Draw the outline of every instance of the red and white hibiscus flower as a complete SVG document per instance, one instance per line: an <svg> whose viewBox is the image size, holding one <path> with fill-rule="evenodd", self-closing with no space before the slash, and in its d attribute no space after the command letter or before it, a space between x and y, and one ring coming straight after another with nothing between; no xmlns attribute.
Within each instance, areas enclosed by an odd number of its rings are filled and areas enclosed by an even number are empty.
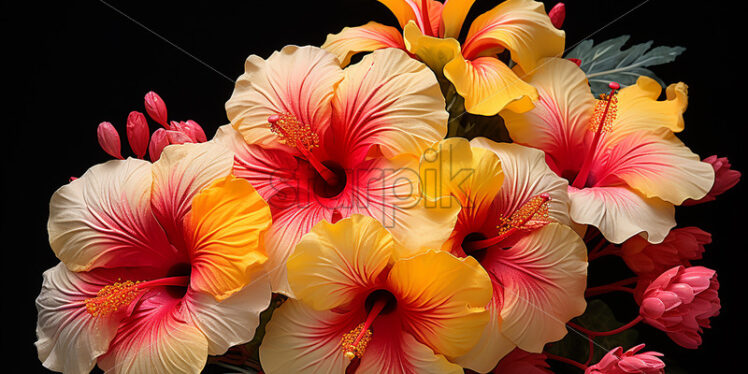
<svg viewBox="0 0 748 374"><path fill-rule="evenodd" d="M640 76L636 84L622 89L615 95L616 84L611 94L597 101L591 93L585 74L572 62L556 58L544 61L539 69L524 78L538 89L539 97L534 109L521 115L507 110L501 113L510 135L515 142L543 150L548 164L555 173L569 181L570 215L574 222L597 227L609 242L620 243L638 233L644 233L649 241L655 243L661 242L675 224L673 207L689 199L699 200L708 193L714 181L714 171L710 164L703 162L673 134L684 129L683 113L687 105L687 86L683 83L671 84L666 91L667 100L659 101L661 86L651 78Z"/></svg>
<svg viewBox="0 0 748 374"><path fill-rule="evenodd" d="M230 175L234 156L220 144L204 143L168 146L155 164L139 159L113 160L90 168L84 175L59 189L51 199L48 226L50 244L61 263L45 272L42 290L38 298L37 348L40 360L48 369L70 373L87 373L97 364L108 373L142 373L201 372L208 355L222 355L230 346L251 340L259 320L259 313L268 306L271 294L268 279L261 266L268 259L260 239L271 224L270 209L248 182Z"/></svg>
<svg viewBox="0 0 748 374"><path fill-rule="evenodd" d="M235 150L234 174L249 181L268 202L273 213L274 224L267 236L269 259L267 266L270 272L274 291L292 295L286 277L285 262L302 236L321 220L333 222L357 213L376 218L402 241L408 241L411 248L425 248L444 240L450 229L431 231L432 226L452 227L459 207L425 209L418 193L417 160L423 150L446 135L447 114L436 78L426 66L410 58L405 52L393 49L377 51L365 57L357 64L341 69L336 56L320 48L288 46L264 60L254 55L247 59L244 73L237 82L234 93L226 105L231 125L220 128L215 140Z"/></svg>

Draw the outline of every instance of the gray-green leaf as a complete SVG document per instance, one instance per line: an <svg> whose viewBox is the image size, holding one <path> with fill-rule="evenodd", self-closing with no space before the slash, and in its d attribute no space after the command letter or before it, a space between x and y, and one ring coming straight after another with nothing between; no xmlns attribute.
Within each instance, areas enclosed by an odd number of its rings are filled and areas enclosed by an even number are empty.
<svg viewBox="0 0 748 374"><path fill-rule="evenodd" d="M609 91L608 84L613 81L617 82L623 87L634 84L639 76L647 76L654 79L664 86L664 82L646 67L672 62L678 56L685 51L684 47L674 46L676 47L659 46L650 50L653 41L634 45L625 50L621 49L629 39L630 35L624 35L595 45L593 40L586 40L580 43L565 56L565 58L575 58L581 60L581 69L587 74L592 91L596 95Z"/></svg>

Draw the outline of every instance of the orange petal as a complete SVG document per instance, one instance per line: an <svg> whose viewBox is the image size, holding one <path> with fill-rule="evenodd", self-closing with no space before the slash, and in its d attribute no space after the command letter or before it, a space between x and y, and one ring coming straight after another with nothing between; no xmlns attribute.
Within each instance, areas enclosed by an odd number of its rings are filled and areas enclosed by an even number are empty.
<svg viewBox="0 0 748 374"><path fill-rule="evenodd" d="M361 52L368 52L389 47L405 49L402 35L396 28L378 23L373 21L358 27L345 27L337 34L328 34L327 38L322 48L336 55L342 67L348 65L352 56Z"/></svg>
<svg viewBox="0 0 748 374"><path fill-rule="evenodd" d="M271 225L271 214L268 206L247 181L230 176L219 180L198 194L192 201L192 211L185 221L185 242L191 252L192 266L191 289L211 294L219 301L230 296L244 287L267 259L262 241L264 233Z"/></svg>
<svg viewBox="0 0 748 374"><path fill-rule="evenodd" d="M443 36L446 38L453 38L457 39L460 33L464 21L471 7L475 0L450 0L445 3L442 12L442 18L444 26L444 31Z"/></svg>

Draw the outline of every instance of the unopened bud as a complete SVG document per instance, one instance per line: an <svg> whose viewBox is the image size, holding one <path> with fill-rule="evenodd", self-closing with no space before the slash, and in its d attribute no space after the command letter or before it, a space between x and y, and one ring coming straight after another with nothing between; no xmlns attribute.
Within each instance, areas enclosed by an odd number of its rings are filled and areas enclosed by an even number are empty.
<svg viewBox="0 0 748 374"><path fill-rule="evenodd" d="M148 149L149 133L149 128L145 117L141 112L133 111L128 115L127 124L127 137L131 148L138 158L143 159Z"/></svg>
<svg viewBox="0 0 748 374"><path fill-rule="evenodd" d="M98 127L97 132L98 141L102 149L108 154L115 158L122 159L120 139L118 132L110 122L101 122Z"/></svg>
<svg viewBox="0 0 748 374"><path fill-rule="evenodd" d="M168 128L167 119L167 110L166 106L164 102L159 95L152 91L149 91L145 96L145 103L146 111L151 118L158 123L167 128Z"/></svg>
<svg viewBox="0 0 748 374"><path fill-rule="evenodd" d="M158 160L163 150L169 143L167 131L162 128L158 129L152 134L149 147L149 153L152 163Z"/></svg>
<svg viewBox="0 0 748 374"><path fill-rule="evenodd" d="M551 20L552 25L559 30L561 28L564 22L566 14L565 3L559 2L550 10L548 14Z"/></svg>

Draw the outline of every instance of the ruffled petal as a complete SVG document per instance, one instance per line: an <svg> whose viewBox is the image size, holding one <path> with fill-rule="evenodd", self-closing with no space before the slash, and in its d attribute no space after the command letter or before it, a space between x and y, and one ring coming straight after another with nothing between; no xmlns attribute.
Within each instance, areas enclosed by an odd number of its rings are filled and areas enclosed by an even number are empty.
<svg viewBox="0 0 748 374"><path fill-rule="evenodd" d="M192 268L190 285L191 289L213 295L217 301L221 301L241 289L253 279L262 268L267 259L262 236L272 223L270 210L266 203L247 181L230 176L217 181L194 197L191 211L184 221L187 248L189 248Z"/></svg>
<svg viewBox="0 0 748 374"><path fill-rule="evenodd" d="M442 12L442 19L444 26L444 31L443 36L446 38L451 38L458 39L464 21L471 7L475 0L450 0L445 2Z"/></svg>
<svg viewBox="0 0 748 374"><path fill-rule="evenodd" d="M661 129L654 132L640 131L629 135L609 147L592 169L591 176L595 186L613 185L622 180L648 198L656 197L674 204L679 204L688 198L697 200L705 196L710 190L714 181L714 170L710 164L701 161L700 157L692 152L668 129Z"/></svg>
<svg viewBox="0 0 748 374"><path fill-rule="evenodd" d="M245 73L239 77L232 96L226 104L227 115L233 127L241 133L247 143L260 145L267 148L276 148L292 152L291 148L279 142L278 136L270 131L268 117L275 114L291 113L300 123L310 126L318 135L323 133L329 128L330 103L335 85L342 79L342 73L337 58L332 54L320 48L308 46L304 47L286 46L279 52L274 52L266 61L255 55L250 56L245 62Z"/></svg>
<svg viewBox="0 0 748 374"><path fill-rule="evenodd" d="M230 347L251 341L254 336L260 321L260 313L268 308L271 298L271 293L269 281L265 275L254 279L250 284L221 302L217 302L212 295L188 290L187 298L187 306L197 326L208 340L208 355L223 355Z"/></svg>
<svg viewBox="0 0 748 374"><path fill-rule="evenodd" d="M153 182L151 202L154 214L169 236L170 241L179 247L183 246L184 235L183 230L183 222L190 210L193 197L216 180L225 177L231 173L233 157L229 150L212 142L210 143L188 143L166 147L161 156L153 165Z"/></svg>
<svg viewBox="0 0 748 374"><path fill-rule="evenodd" d="M310 232L303 237L296 247L294 253L287 262L289 283L297 299L317 310L329 310L343 305L352 301L364 290L374 287L380 274L390 262L393 249L395 244L390 233L378 222L373 218L359 215L355 215L332 224L324 221L314 226Z"/></svg>
<svg viewBox="0 0 748 374"><path fill-rule="evenodd" d="M509 248L489 250L481 263L497 281L501 286L502 299L501 306L501 330L503 334L522 349L531 352L541 352L546 343L559 340L567 334L565 323L584 312L586 305L584 294L586 288L587 266L587 251L584 243L574 231L562 224L550 223L544 227L527 234L510 237L507 242L502 242L502 247Z"/></svg>
<svg viewBox="0 0 748 374"><path fill-rule="evenodd" d="M199 373L205 365L208 354L208 343L206 338L198 328L179 298L170 295L164 287L150 290L141 300L131 315L123 321L115 338L110 345L108 353L100 358L99 365L105 372L120 373Z"/></svg>
<svg viewBox="0 0 748 374"><path fill-rule="evenodd" d="M505 108L517 112L525 112L533 108L533 101L537 100L538 96L536 89L522 80L506 65L494 57L479 57L472 60L467 60L460 57L456 57L444 66L444 76L454 84L456 90L465 100L465 108L470 113L487 116L495 115Z"/></svg>
<svg viewBox="0 0 748 374"><path fill-rule="evenodd" d="M536 67L541 59L545 57L560 57L564 50L565 38L565 33L555 28L545 11L543 3L529 0L507 0L485 13L476 18L471 25L463 47L463 54L467 60L471 60L479 56L485 51L499 46L507 48L511 53L512 59L526 72L532 72Z"/></svg>
<svg viewBox="0 0 748 374"><path fill-rule="evenodd" d="M666 128L674 132L681 132L684 128L683 112L685 112L688 102L688 86L683 83L671 84L666 91L666 100L658 101L662 88L658 82L651 78L642 75L634 85L623 88L618 94L618 107L616 117L612 124L612 129L610 137L622 137L630 133L642 130L655 130Z"/></svg>
<svg viewBox="0 0 748 374"><path fill-rule="evenodd" d="M673 205L657 198L646 198L623 186L614 186L612 187L592 187L579 190L573 187L569 187L570 207L570 216L574 222L591 225L597 227L608 241L618 244L635 235L643 232L649 243L658 243L663 241L672 227L676 225Z"/></svg>
<svg viewBox="0 0 748 374"><path fill-rule="evenodd" d="M385 329L381 328L376 330L356 372L358 374L377 374L381 373L398 374L433 373L460 374L464 371L460 366L450 362L442 354L435 354L432 349L416 340L412 335L394 328Z"/></svg>
<svg viewBox="0 0 748 374"><path fill-rule="evenodd" d="M323 374L334 373L343 374L350 361L344 357L341 347L341 340L344 334L357 325L362 316L347 314L341 314L330 311L317 311L296 300L288 299L281 307L274 311L273 317L266 327L266 332L259 350L260 359L264 371L269 374L298 373L314 373Z"/></svg>
<svg viewBox="0 0 748 374"><path fill-rule="evenodd" d="M471 146L487 149L494 153L499 157L505 178L500 191L494 202L502 216L509 217L531 198L545 193L551 197L548 206L549 217L555 221L569 226L571 222L568 213L569 208L568 187L568 182L555 174L548 166L545 161L545 156L542 151L516 144L494 142L488 139L479 137L470 141Z"/></svg>
<svg viewBox="0 0 748 374"><path fill-rule="evenodd" d="M154 266L181 255L169 243L164 231L154 217L151 210L151 163L135 159L109 161L90 168L82 177L57 190L50 201L50 215L47 227L51 247L57 256L71 271L84 271L97 267L138 266Z"/></svg>
<svg viewBox="0 0 748 374"><path fill-rule="evenodd" d="M410 58L405 52L395 49L377 50L366 56L357 64L349 66L345 71L345 77L337 88L333 101L333 141L347 153L361 159L373 145L377 145L385 157L391 158L402 153L420 155L423 150L446 135L448 113L436 79L431 71L424 65Z"/></svg>
<svg viewBox="0 0 748 374"><path fill-rule="evenodd" d="M485 373L489 372L496 367L499 361L516 347L514 343L501 333L501 304L502 286L492 278L493 290L493 298L486 308L490 316L489 321L484 329L478 342L469 352L464 355L454 358L454 362L465 368L471 369L480 373Z"/></svg>
<svg viewBox="0 0 748 374"><path fill-rule="evenodd" d="M373 21L358 27L345 27L337 34L328 34L327 38L322 48L336 55L342 67L347 66L350 62L351 57L356 54L362 52L369 52L380 49L389 48L394 48L405 49L402 35L399 30L393 27L380 24Z"/></svg>
<svg viewBox="0 0 748 374"><path fill-rule="evenodd" d="M440 248L447 239L455 225L461 205L450 197L431 197L422 195L418 167L418 158L410 155L402 155L390 160L380 158L371 162L359 176L358 183L353 190L355 203L351 212L367 215L376 219L392 234L396 242L400 244L393 255L395 258L408 257L426 250Z"/></svg>
<svg viewBox="0 0 748 374"><path fill-rule="evenodd" d="M96 317L86 311L85 299L96 297L100 289L113 281L114 277L107 277L108 270L98 270L91 273L72 273L61 263L43 273L44 279L41 292L36 301L38 316L36 332L38 339L35 344L37 348L39 358L45 368L55 371L69 373L89 373L95 365L97 358L106 352L117 331L119 321L124 317L124 313L115 313L105 316Z"/></svg>
<svg viewBox="0 0 748 374"><path fill-rule="evenodd" d="M511 137L515 142L543 150L551 160L550 165L559 176L564 170L578 170L583 162L584 152L579 151L588 148L584 141L596 99L591 94L585 73L572 62L564 59L553 58L544 60L536 71L525 79L538 90L538 98L533 109L527 112L519 114L508 110L501 113Z"/></svg>
<svg viewBox="0 0 748 374"><path fill-rule="evenodd" d="M424 35L420 28L416 24L415 22L411 21L404 28L403 34L405 46L409 52L417 56L423 62L429 66L437 75L441 77L443 73L444 66L449 62L455 58L461 58L459 42L455 39L451 38L441 38Z"/></svg>
<svg viewBox="0 0 748 374"><path fill-rule="evenodd" d="M416 13L419 8L414 0L377 0L381 3L387 6L397 19L400 26L403 27L411 20L415 20L417 16Z"/></svg>
<svg viewBox="0 0 748 374"><path fill-rule="evenodd" d="M488 321L489 315L485 308L492 296L492 288L490 278L473 257L459 259L446 252L431 251L395 263L392 267L387 279L387 289L394 294L398 302L398 313L402 315L404 329L414 335L416 339L429 347L435 352L450 357L460 356L468 352L477 342L483 329Z"/></svg>

